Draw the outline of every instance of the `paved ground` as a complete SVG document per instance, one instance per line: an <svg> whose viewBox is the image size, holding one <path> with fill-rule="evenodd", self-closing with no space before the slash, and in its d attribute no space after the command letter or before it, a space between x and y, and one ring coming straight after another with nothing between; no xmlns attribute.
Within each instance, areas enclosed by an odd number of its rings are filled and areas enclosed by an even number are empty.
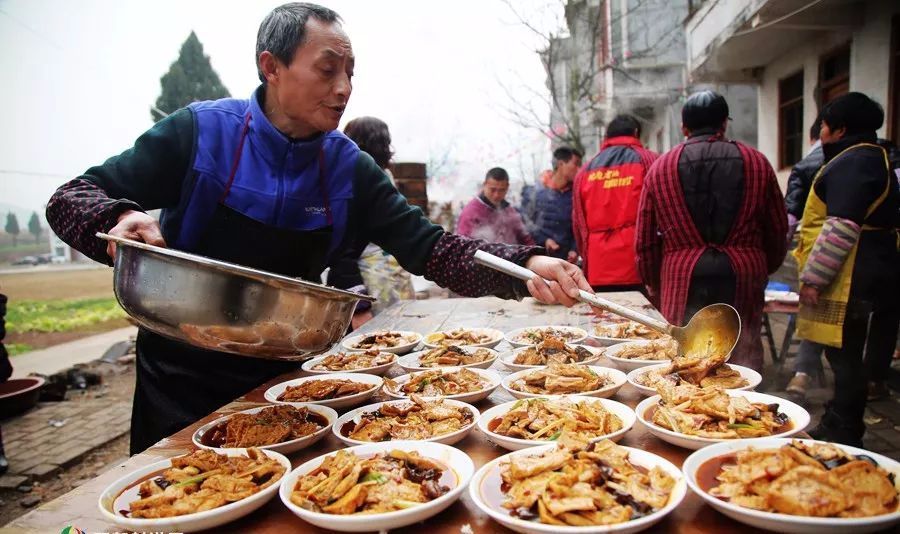
<svg viewBox="0 0 900 534"><path fill-rule="evenodd" d="M33 373L48 375L70 368L78 364L90 362L101 357L109 347L118 342L127 340L137 334L137 327L126 327L69 342L43 349L31 351L14 357L12 361L14 369L13 378L25 377Z"/></svg>

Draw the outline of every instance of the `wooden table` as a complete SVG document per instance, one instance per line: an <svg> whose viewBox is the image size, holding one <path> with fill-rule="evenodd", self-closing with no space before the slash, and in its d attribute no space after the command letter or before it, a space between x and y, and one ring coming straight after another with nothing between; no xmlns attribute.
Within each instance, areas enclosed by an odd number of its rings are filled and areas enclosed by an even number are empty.
<svg viewBox="0 0 900 534"><path fill-rule="evenodd" d="M520 302L484 298L408 301L392 306L366 325L365 331L383 328L412 330L424 333L454 327L491 327L506 331L525 326L550 325L569 325L587 328L591 322L590 311L584 306L568 309L558 306L543 306L530 299ZM69 524L90 532L117 532L116 526L105 522L98 510L98 495L113 481L139 468L164 458L187 453L192 449L191 437L196 428L217 417L264 403L263 393L270 386L303 373L286 374L258 388L80 487L46 504L9 524L14 531L57 532ZM718 513L690 492L682 504L652 531L691 534L756 531ZM238 521L228 525L219 531L264 533L301 532L326 532L304 522L289 512L276 495L265 507ZM510 532L479 511L464 492L460 500L442 513L426 522L430 533L458 534L462 526L468 524L475 533ZM639 423L622 439L621 444L639 448L661 455L679 466L691 451L672 446L647 433ZM508 451L492 444L477 430L455 445L471 457L477 469ZM308 460L344 447L332 434L311 447L290 456L295 467ZM620 304L656 314L651 305L637 292L604 294ZM514 399L499 387L488 399L476 405L482 411ZM642 398L632 386L626 384L614 398L634 407ZM396 531L409 533L421 531L422 523ZM387 376L397 376L404 371L395 365ZM492 368L504 375L508 373L498 361ZM390 400L380 394L371 401ZM507 347L505 341L497 348L502 351ZM597 364L613 367L610 362Z"/></svg>

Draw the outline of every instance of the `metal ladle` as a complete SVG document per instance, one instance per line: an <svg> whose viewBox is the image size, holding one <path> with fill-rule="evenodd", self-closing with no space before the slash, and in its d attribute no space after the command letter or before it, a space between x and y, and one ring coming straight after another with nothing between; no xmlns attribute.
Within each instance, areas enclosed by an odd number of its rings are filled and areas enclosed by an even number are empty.
<svg viewBox="0 0 900 534"><path fill-rule="evenodd" d="M675 326L625 307L580 289L577 300L637 322L661 333L672 336L679 344L678 353L713 357L724 354L724 362L729 358L740 336L741 326L739 314L732 306L725 304L714 304L705 307L695 314L685 327ZM483 251L477 251L474 258L477 263L524 281L529 280L537 276L533 271Z"/></svg>

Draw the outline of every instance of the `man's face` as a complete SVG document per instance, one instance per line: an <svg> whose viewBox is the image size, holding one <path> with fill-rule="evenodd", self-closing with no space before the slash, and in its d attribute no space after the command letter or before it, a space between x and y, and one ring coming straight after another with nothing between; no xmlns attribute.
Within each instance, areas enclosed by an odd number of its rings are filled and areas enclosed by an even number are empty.
<svg viewBox="0 0 900 534"><path fill-rule="evenodd" d="M830 144L839 141L844 135L846 131L845 127L834 131L825 121L822 121L820 132L820 141L824 144Z"/></svg>
<svg viewBox="0 0 900 534"><path fill-rule="evenodd" d="M561 162L559 168L565 178L567 183L572 183L582 164L582 158L574 154L573 156L568 162Z"/></svg>
<svg viewBox="0 0 900 534"><path fill-rule="evenodd" d="M505 199L509 188L509 181L504 181L496 180L492 178L487 178L483 185L483 194L491 203L497 206Z"/></svg>
<svg viewBox="0 0 900 534"><path fill-rule="evenodd" d="M305 42L297 50L291 63L286 66L278 60L275 75L267 78L269 85L274 89L283 112L292 121L308 126L312 133L336 130L352 91L352 79L354 67L354 58L349 38L338 23L327 23L311 18L307 21Z"/></svg>

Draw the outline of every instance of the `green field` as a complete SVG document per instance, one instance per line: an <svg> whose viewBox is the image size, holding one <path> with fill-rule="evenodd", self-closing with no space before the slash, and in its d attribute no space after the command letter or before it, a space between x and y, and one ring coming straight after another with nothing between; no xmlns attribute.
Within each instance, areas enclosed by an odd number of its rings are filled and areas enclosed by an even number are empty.
<svg viewBox="0 0 900 534"><path fill-rule="evenodd" d="M8 331L12 333L35 332L65 332L79 329L112 320L124 318L125 314L114 297L102 298L74 299L44 301L29 300L11 301L8 306L6 319Z"/></svg>

